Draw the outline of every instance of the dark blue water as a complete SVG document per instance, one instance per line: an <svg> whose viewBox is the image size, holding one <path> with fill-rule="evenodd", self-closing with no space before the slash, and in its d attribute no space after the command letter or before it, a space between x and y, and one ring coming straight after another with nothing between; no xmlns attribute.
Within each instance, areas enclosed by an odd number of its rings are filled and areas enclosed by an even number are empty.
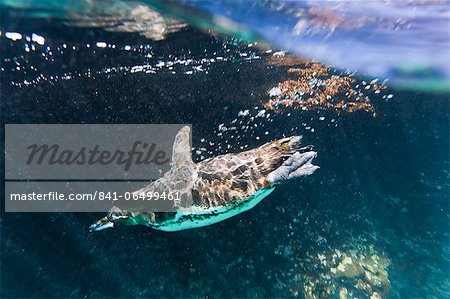
<svg viewBox="0 0 450 299"><path fill-rule="evenodd" d="M2 133L6 123L191 123L193 127L193 146L206 148L205 156L238 151L241 144L252 148L285 135L301 134L318 152L317 163L321 168L312 176L281 186L252 210L212 226L173 233L165 233L141 227L124 227L93 234L88 232L88 226L102 215L85 213L5 213L3 207L1 215L1 298L200 297L305 297L311 294L321 297L337 298L344 288L357 297L368 298L371 292L390 298L446 298L450 295L449 274L449 94L411 92L388 89L394 98L371 97L377 116L365 112L341 113L334 111L288 109L251 122L259 125L253 129L217 135L219 124L229 125L236 119L248 120L238 113L249 109L252 116L260 110L270 88L286 78L287 66L267 66L265 51L226 38L209 35L189 27L169 35L165 41L152 41L133 33L114 33L96 29L78 29L48 20L28 19L24 22L15 21L17 16L2 12L1 27L1 109ZM358 257L363 256L377 266L369 291L354 286L368 275L355 273L337 277L330 272L342 259L337 251L359 262ZM190 74L193 65L157 69L153 72L131 71L132 66L156 65L159 61L174 61L174 57L199 61L203 68ZM21 32L25 37L37 33L45 37L45 46L23 40L14 42L3 35L7 31ZM95 48L97 41L106 41L117 48ZM35 44L35 51L25 52L26 44ZM135 47L137 51L123 51L126 44ZM215 62L200 62L214 57ZM215 142L212 146L203 140Z"/></svg>

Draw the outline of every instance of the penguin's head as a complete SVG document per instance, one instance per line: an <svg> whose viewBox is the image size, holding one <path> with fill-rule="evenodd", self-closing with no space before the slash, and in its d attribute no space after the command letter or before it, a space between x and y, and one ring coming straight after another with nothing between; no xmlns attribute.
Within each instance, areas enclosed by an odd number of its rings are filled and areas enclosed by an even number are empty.
<svg viewBox="0 0 450 299"><path fill-rule="evenodd" d="M118 226L125 226L140 225L151 226L155 221L155 214L150 212L132 212L121 209L117 207L114 207L109 211L107 216L100 219L89 227L89 231L92 232L100 231L108 228L112 228Z"/></svg>
<svg viewBox="0 0 450 299"><path fill-rule="evenodd" d="M105 229L114 227L114 222L112 221L107 217L103 217L97 221L89 227L89 231L92 232L100 231Z"/></svg>

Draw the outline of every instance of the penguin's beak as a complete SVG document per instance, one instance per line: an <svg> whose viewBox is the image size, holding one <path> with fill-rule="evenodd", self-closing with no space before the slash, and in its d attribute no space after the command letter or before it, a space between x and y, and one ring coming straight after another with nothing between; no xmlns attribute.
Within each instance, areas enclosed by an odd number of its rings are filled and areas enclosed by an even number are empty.
<svg viewBox="0 0 450 299"><path fill-rule="evenodd" d="M109 211L107 216L100 219L89 227L89 232L95 232L103 230L109 228L125 225L125 226L140 225L151 226L155 221L155 214L150 212L142 213L136 213L124 210L117 207L114 207Z"/></svg>
<svg viewBox="0 0 450 299"><path fill-rule="evenodd" d="M95 223L90 226L89 229L90 232L95 232L100 231L105 229L114 227L114 223L107 217L104 217L100 219Z"/></svg>
<svg viewBox="0 0 450 299"><path fill-rule="evenodd" d="M125 210L121 210L120 208L114 206L109 212L107 216L100 219L89 227L90 232L94 232L103 230L108 228L112 228L121 225L135 225L137 224L134 218L134 215Z"/></svg>

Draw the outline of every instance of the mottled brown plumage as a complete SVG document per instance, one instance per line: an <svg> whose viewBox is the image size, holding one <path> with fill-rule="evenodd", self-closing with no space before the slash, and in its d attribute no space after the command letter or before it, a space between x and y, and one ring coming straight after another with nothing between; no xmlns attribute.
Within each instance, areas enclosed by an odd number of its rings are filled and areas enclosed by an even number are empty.
<svg viewBox="0 0 450 299"><path fill-rule="evenodd" d="M312 147L308 147L300 148L301 137L294 136L267 143L260 147L250 150L235 154L227 154L204 160L196 165L198 175L194 183L192 196L195 204L207 208L219 207L250 196L260 189L271 187L270 182L268 182L267 177L270 173L279 167L295 152L302 152L310 151Z"/></svg>

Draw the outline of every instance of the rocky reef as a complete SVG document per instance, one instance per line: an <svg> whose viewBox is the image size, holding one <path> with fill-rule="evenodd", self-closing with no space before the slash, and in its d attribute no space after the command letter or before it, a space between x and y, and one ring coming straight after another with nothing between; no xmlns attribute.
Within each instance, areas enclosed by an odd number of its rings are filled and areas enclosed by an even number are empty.
<svg viewBox="0 0 450 299"><path fill-rule="evenodd" d="M385 298L389 292L391 286L388 275L389 259L369 245L368 247L361 246L355 249L343 251L336 249L331 249L326 252L317 254L316 258L308 261L304 267L309 270L298 275L298 283L291 286L291 294L296 297L302 295L306 298L316 299L317 298L339 297L340 299L349 298Z"/></svg>
<svg viewBox="0 0 450 299"><path fill-rule="evenodd" d="M312 110L326 110L335 109L338 113L345 112L351 113L357 111L364 111L376 116L375 108L372 102L369 98L371 94L379 94L386 89L386 86L375 79L370 82L360 81L356 79L349 73L339 73L328 66L315 62L310 62L290 56L275 56L269 62L270 65L279 66L286 66L293 65L287 69L288 79L280 82L274 87L267 92L268 100L264 103L264 107L271 110L278 111L285 107L291 107L295 109Z"/></svg>

